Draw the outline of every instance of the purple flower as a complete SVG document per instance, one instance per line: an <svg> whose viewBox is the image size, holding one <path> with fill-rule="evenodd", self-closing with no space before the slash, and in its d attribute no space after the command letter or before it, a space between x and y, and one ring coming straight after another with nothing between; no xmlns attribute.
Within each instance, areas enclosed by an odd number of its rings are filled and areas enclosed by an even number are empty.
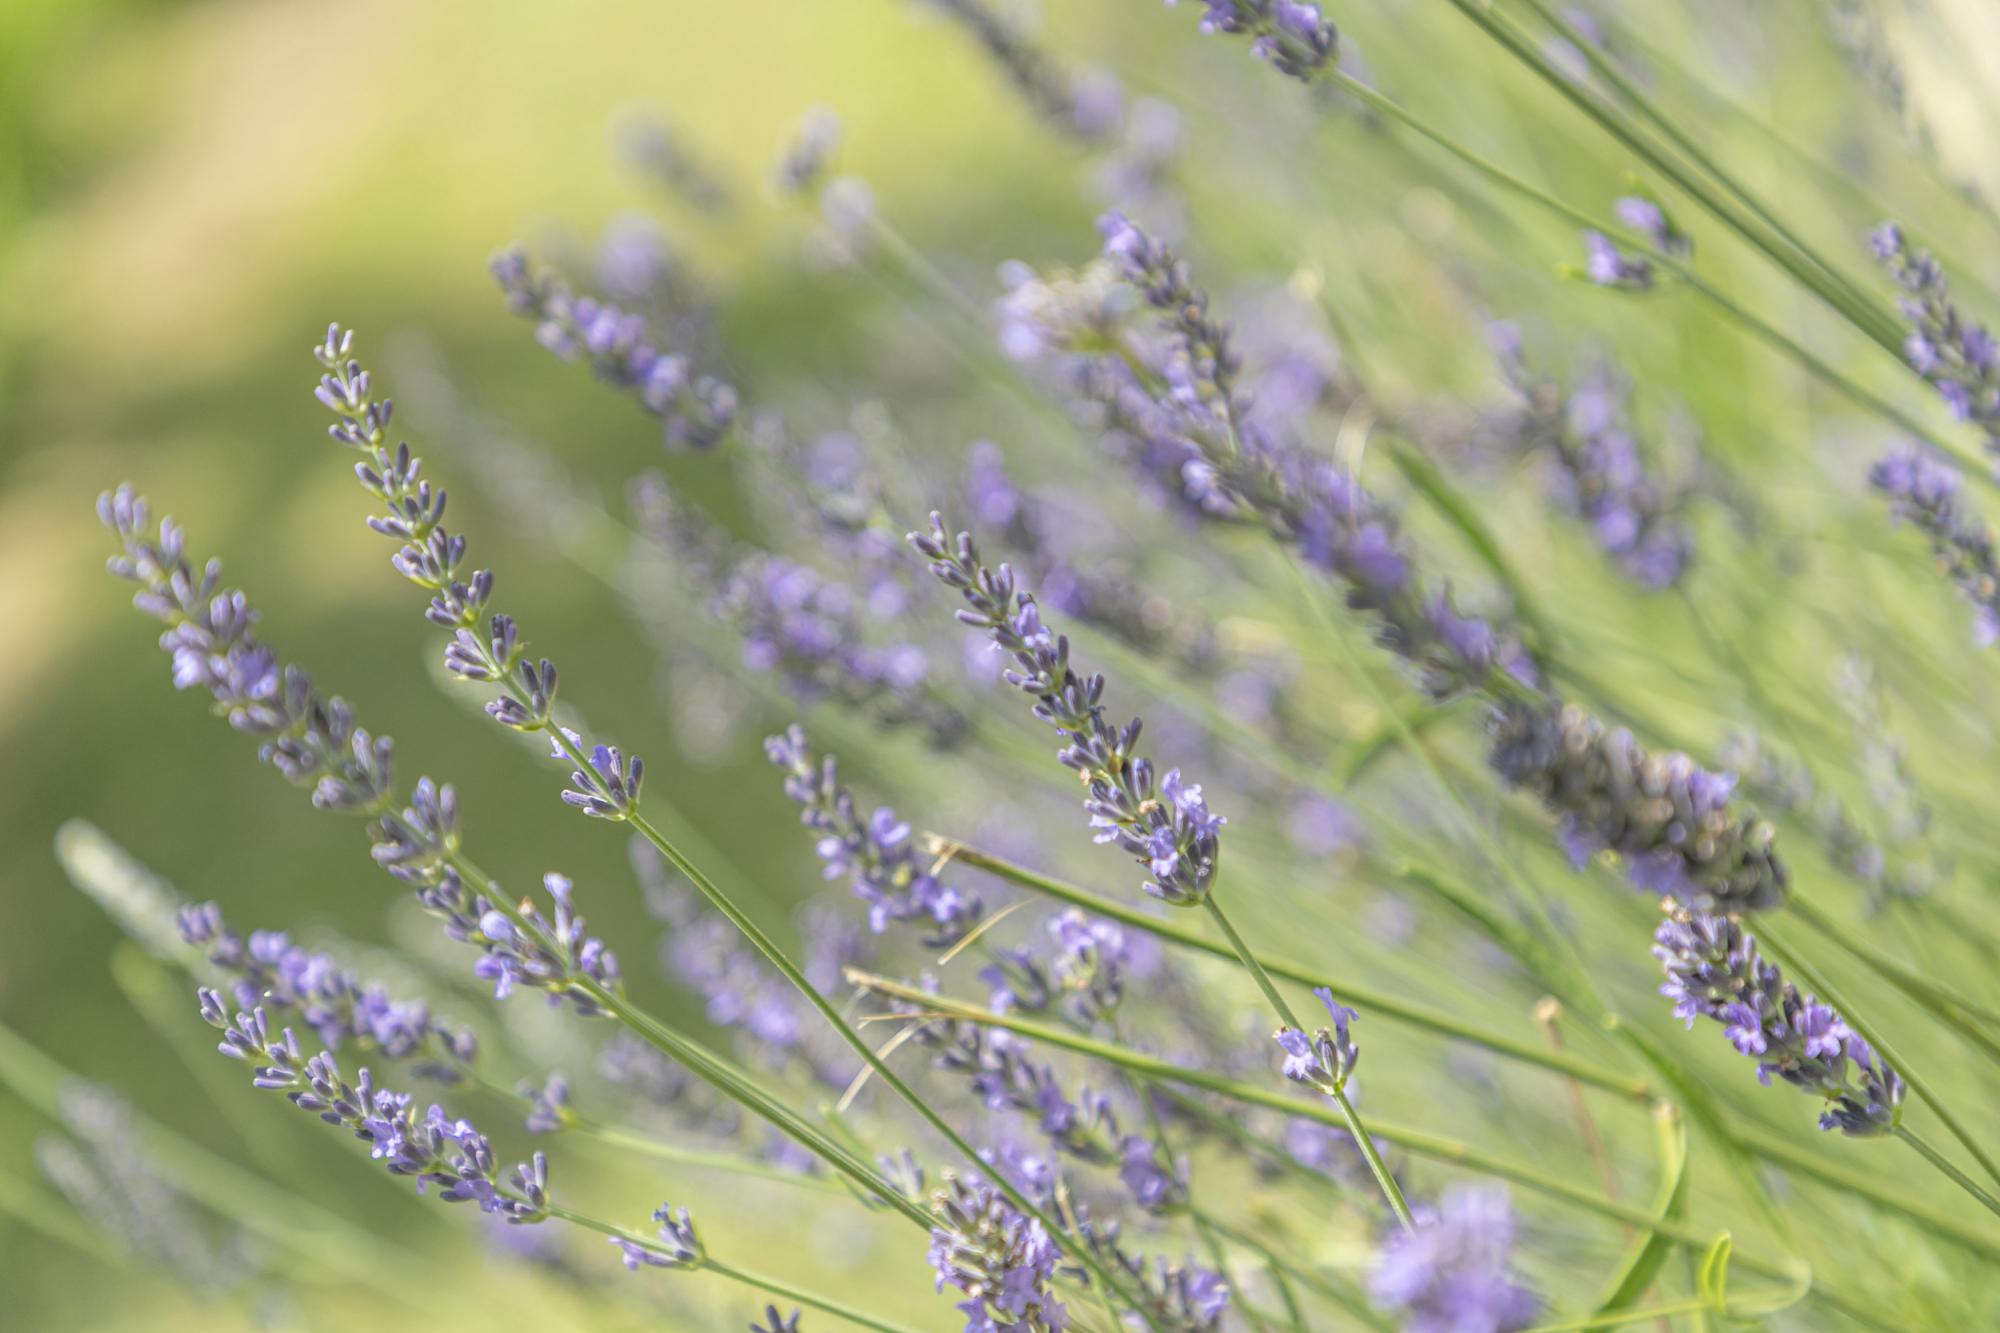
<svg viewBox="0 0 2000 1333"><path fill-rule="evenodd" d="M1069 1327L1067 1310L1050 1289L1059 1267L1060 1251L1038 1221L1029 1219L1015 1209L1000 1192L983 1180L963 1180L947 1172L931 1203L936 1221L928 1257L940 1292L949 1284L968 1295L957 1307L967 1317L966 1333L993 1333L1002 1328L1028 1333L1061 1333Z"/></svg>
<svg viewBox="0 0 2000 1333"><path fill-rule="evenodd" d="M2000 452L2000 361L1996 361L1996 341L1984 326L1964 318L1953 301L1941 266L1929 253L1910 244L1898 225L1886 221L1871 235L1871 249L1906 294L1900 306L1913 327L1904 347L1909 364L1935 386L1957 419L1975 424L1983 431L1989 451Z"/></svg>
<svg viewBox="0 0 2000 1333"><path fill-rule="evenodd" d="M1693 913L1669 918L1657 929L1653 951L1666 972L1662 993L1674 1002L1674 1013L1691 1027L1703 1016L1723 1024L1725 1035L1741 1054L1758 1059L1758 1078L1767 1085L1774 1076L1826 1100L1820 1126L1860 1138L1890 1133L1899 1122L1903 1083L1829 1007L1799 993L1774 965L1759 956L1754 939L1731 917Z"/></svg>
<svg viewBox="0 0 2000 1333"><path fill-rule="evenodd" d="M1506 1190L1496 1186L1459 1185L1445 1191L1437 1206L1418 1209L1415 1229L1393 1234L1384 1244L1370 1283L1370 1296L1379 1307L1398 1314L1407 1333L1510 1333L1530 1326L1542 1302L1512 1275L1510 1261L1515 1226Z"/></svg>
<svg viewBox="0 0 2000 1333"><path fill-rule="evenodd" d="M673 1269L699 1267L705 1257L705 1252L698 1238L688 1210L663 1203L652 1215L658 1227L658 1242L640 1241L621 1236L610 1237L610 1242L619 1249L627 1269L636 1272L641 1266Z"/></svg>
<svg viewBox="0 0 2000 1333"><path fill-rule="evenodd" d="M1996 555L1991 531L1960 495L1960 474L1917 445L1907 445L1876 461L1870 472L1870 485L1889 500L1892 516L1899 522L1908 522L1927 536L1938 565L1975 610L1974 638L1982 648L1995 641L1994 630L2000 623L2000 558Z"/></svg>
<svg viewBox="0 0 2000 1333"><path fill-rule="evenodd" d="M1651 290L1656 278L1653 265L1643 257L1628 255L1610 238L1598 231L1588 230L1583 233L1586 257L1583 273L1588 280L1599 286L1635 291Z"/></svg>
<svg viewBox="0 0 2000 1333"><path fill-rule="evenodd" d="M1033 594L1017 591L1010 567L985 567L969 532L950 538L940 515L933 513L930 533L910 533L909 542L931 562L931 571L944 584L959 591L968 606L957 613L963 623L985 633L1013 661L1005 679L1034 699L1033 715L1056 729L1068 743L1057 757L1088 784L1084 806L1098 841L1116 843L1154 875L1145 891L1173 905L1200 903L1216 874L1222 818L1208 810L1199 785L1184 783L1178 770L1170 770L1156 786L1152 761L1135 753L1142 724L1136 719L1120 728L1107 721L1101 702L1105 684L1103 676L1081 677L1069 666L1068 641L1045 626Z"/></svg>

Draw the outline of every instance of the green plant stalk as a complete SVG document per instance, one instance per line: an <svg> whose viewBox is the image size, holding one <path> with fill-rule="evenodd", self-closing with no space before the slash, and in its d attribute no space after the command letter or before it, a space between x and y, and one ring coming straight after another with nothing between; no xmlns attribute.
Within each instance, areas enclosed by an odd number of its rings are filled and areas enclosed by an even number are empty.
<svg viewBox="0 0 2000 1333"><path fill-rule="evenodd" d="M850 969L846 975L852 983L913 1005L913 1013L930 1014L1000 1028L1133 1071L1140 1076L1176 1082L1342 1129L1347 1126L1337 1111L1287 1093L1180 1066L1154 1056L1010 1014L996 1014L969 1002L932 994L888 978ZM1682 1247L1706 1251L1714 1236L1686 1225L1659 1218L1644 1209L1605 1198L1558 1177L1496 1157L1464 1143L1421 1130L1376 1121L1369 1132L1414 1154L1511 1182L1584 1211L1663 1236ZM1893 1319L1821 1283L1813 1289L1832 1305L1892 1333L1899 1328ZM1739 1253L1735 1261L1748 1270L1783 1281L1797 1276L1794 1271L1779 1262Z"/></svg>
<svg viewBox="0 0 2000 1333"><path fill-rule="evenodd" d="M691 1271L708 1271L793 1303L818 1310L880 1333L916 1333L907 1327L864 1312L828 1297L704 1256L685 1267ZM665 1252L657 1241L642 1234L559 1205L551 1204L547 1214L569 1224L659 1253Z"/></svg>
<svg viewBox="0 0 2000 1333"><path fill-rule="evenodd" d="M1906 1126L1898 1125L1895 1131L1897 1137L1912 1147L1928 1162L1994 1214L2000 1217L2000 1203L1967 1176L1924 1139Z"/></svg>
<svg viewBox="0 0 2000 1333"><path fill-rule="evenodd" d="M1786 904L1788 911L1912 998L1939 1012L1939 1017L1954 1021L1942 1011L1951 1010L1957 1022L1975 1030L1964 1033L1992 1053L2000 1053L2000 1046L1979 1024L2000 1027L2000 1014L1937 984L1876 948L1854 937L1815 905L1794 895Z"/></svg>
<svg viewBox="0 0 2000 1333"><path fill-rule="evenodd" d="M1327 1094L1337 1105L1346 1124L1393 1213L1405 1230L1414 1230L1414 1221L1400 1188L1381 1157L1344 1088L1329 1069L1331 1087ZM1215 892L1204 895L1203 902L1211 917L1230 943L1236 957L1254 980L1285 1026L1301 1032L1306 1031L1220 906Z"/></svg>
<svg viewBox="0 0 2000 1333"><path fill-rule="evenodd" d="M1359 1295L1307 1270L1302 1264L1285 1260L1265 1241L1211 1218L1210 1225L1223 1237L1263 1255L1272 1268L1275 1277L1289 1276L1378 1333L1395 1333L1394 1325L1370 1306Z"/></svg>
<svg viewBox="0 0 2000 1333"><path fill-rule="evenodd" d="M1934 1235L1992 1262L2000 1262L2000 1240L1985 1236L1966 1226L1957 1216L1940 1212L1883 1186L1875 1176L1830 1164L1783 1136L1768 1134L1740 1126L1734 1133L1745 1150L1779 1168L1856 1197L1886 1211L1896 1214Z"/></svg>
<svg viewBox="0 0 2000 1333"><path fill-rule="evenodd" d="M1454 1018L1409 1003L1391 994L1332 979L1323 970L1258 952L1253 958L1268 973L1308 987L1327 986L1368 1011L1447 1038L1464 1041L1509 1059L1556 1072L1638 1103L1650 1102L1655 1094L1647 1083L1610 1071L1565 1052L1552 1052L1536 1044L1477 1029ZM1043 874L993 854L934 833L929 835L933 848L942 856L986 871L1013 884L1212 957L1235 959L1233 950L1197 932L1154 917L1118 901Z"/></svg>
<svg viewBox="0 0 2000 1333"><path fill-rule="evenodd" d="M1755 928L1755 933L1767 950L1804 982L1874 1049L1878 1056L1900 1075L1914 1094L1928 1105L1950 1132L1996 1182L2000 1182L2000 1167L1925 1080L1859 1013L1798 951L1771 937L1768 924L1760 919Z"/></svg>

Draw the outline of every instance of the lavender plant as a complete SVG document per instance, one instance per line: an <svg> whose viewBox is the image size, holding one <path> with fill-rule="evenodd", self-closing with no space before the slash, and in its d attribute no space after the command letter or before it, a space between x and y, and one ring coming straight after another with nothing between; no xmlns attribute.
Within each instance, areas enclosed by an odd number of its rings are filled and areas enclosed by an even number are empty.
<svg viewBox="0 0 2000 1333"><path fill-rule="evenodd" d="M1704 127L1752 122L1643 17L1448 0L1478 54L1543 86L1545 107L1506 85L1476 105L1544 159L1522 175L1447 129L1466 108L1427 94L1463 44L1400 50L1404 27L1288 0L1203 0L1196 22L1283 77L1228 76L1201 42L1162 79L1151 44L977 0L932 0L1049 139L1013 147L1053 195L1080 161L1103 204L1098 252L1075 270L1007 261L952 211L905 210L898 171L843 175L841 121L824 107L796 121L761 201L666 119L627 122L623 160L697 237L640 212L491 261L503 298L543 348L658 420L669 454L642 467L609 438L559 462L427 389L462 472L559 560L568 656L528 634L339 324L316 346L316 397L434 631L436 678L565 775L571 837L622 824L657 948L595 872L588 906L535 822L474 838L471 789L398 771L396 746L266 640L258 606L125 486L97 506L171 673L320 809L355 816L432 927L389 921L409 965L382 969L316 926L239 933L255 888L224 877L192 904L85 824L64 827L59 858L123 934L112 976L148 1026L143 1092L163 1096L192 1019L178 987L252 1081L360 1142L386 1175L488 1217L489 1272L347 1211L346 1190L292 1190L294 1120L269 1131L188 1063L235 1133L211 1152L142 1117L66 1106L47 1058L0 1026L0 1083L69 1127L37 1153L81 1232L0 1171L0 1213L84 1249L111 1242L210 1291L359 1322L321 1286L464 1320L530 1286L566 1289L578 1317L799 1333L805 1322L991 1333L1299 1333L1319 1326L1494 1333L1636 1324L1947 1328L1991 1325L2000 1164L1978 1119L2000 1016L1971 965L1991 940L1978 752L1991 736L1975 657L1936 652L1887 524L1826 477L1864 427L1792 385L1813 379L1897 432L1865 479L1968 604L1981 646L2000 638L2000 577L1961 442L1900 405L1926 385L1993 450L2000 435L2000 360L1932 254L1886 223L1871 244L1903 298L1893 309L1736 171ZM1565 385L1532 368L1511 325L1488 327L1515 410L1466 405L1483 309L1542 309L1579 343L1620 348ZM600 587L641 627L670 729L611 687L584 720L577 663L606 660ZM1625 579L1575 581L1510 464L1531 455L1550 498ZM1630 402L1699 398L1714 464L1643 443ZM1873 217L1862 127L1836 170L1768 126L1763 149ZM780 840L777 793L725 789L753 725L813 855ZM1543 186L1638 169L1602 217ZM736 1264L750 1243L843 1285L831 1295ZM1586 282L1654 300L1609 304L1548 271L1581 234ZM1119 891L1077 830L1136 865L1140 892ZM1734 531L1694 523L1726 467ZM633 478L625 518L596 500L599 468ZM1901 1142L1935 1174L1884 1171L1879 1140ZM1619 160L1584 158L1564 116L1607 138ZM1764 1098L1738 1058L1813 1099ZM852 133L877 162L885 119L870 108ZM1369 40L1366 74L1332 19ZM1969 1057L1940 1063L1934 1027Z"/></svg>

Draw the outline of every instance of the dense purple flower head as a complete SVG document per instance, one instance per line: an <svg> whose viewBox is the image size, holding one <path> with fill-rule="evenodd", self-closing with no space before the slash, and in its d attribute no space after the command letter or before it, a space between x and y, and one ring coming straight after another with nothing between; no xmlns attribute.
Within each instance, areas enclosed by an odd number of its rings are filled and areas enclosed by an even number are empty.
<svg viewBox="0 0 2000 1333"><path fill-rule="evenodd" d="M619 1249L627 1270L636 1272L642 1267L673 1268L696 1268L702 1263L705 1253L687 1208L676 1208L664 1202L653 1214L659 1240L655 1242L641 1242L622 1236L610 1237L610 1242Z"/></svg>
<svg viewBox="0 0 2000 1333"><path fill-rule="evenodd" d="M1774 1075L1825 1100L1821 1129L1837 1129L1854 1138L1891 1133L1899 1122L1904 1083L1829 1007L1801 994L1758 952L1755 941L1733 918L1695 913L1670 917L1657 929L1653 951L1667 973L1661 992L1674 1002L1674 1013L1692 1028L1698 1018L1717 1020L1738 1052L1758 1060L1758 1077L1767 1084Z"/></svg>
<svg viewBox="0 0 2000 1333"><path fill-rule="evenodd" d="M768 759L785 774L785 793L801 806L801 821L818 834L815 846L828 879L846 877L869 908L871 929L879 933L892 921L915 921L924 925L926 943L942 948L962 938L982 920L984 908L978 896L950 885L942 878L943 864L935 865L917 849L909 824L884 806L863 818L851 794L840 782L835 758L814 756L802 727L795 725L764 743Z"/></svg>
<svg viewBox="0 0 2000 1333"><path fill-rule="evenodd" d="M1530 1326L1542 1302L1514 1277L1510 1266L1515 1224L1505 1188L1485 1185L1458 1185L1445 1191L1437 1206L1417 1209L1415 1228L1392 1235L1384 1243L1370 1283L1370 1296L1379 1307L1397 1314L1406 1333L1512 1333Z"/></svg>
<svg viewBox="0 0 2000 1333"><path fill-rule="evenodd" d="M1027 1333L1062 1333L1070 1326L1066 1307L1051 1291L1062 1253L1039 1221L1024 1217L991 1183L975 1178L968 1181L947 1173L931 1201L936 1220L928 1257L940 1292L949 1284L967 1295L957 1308L966 1316L965 1333L995 1333L1002 1328Z"/></svg>
<svg viewBox="0 0 2000 1333"><path fill-rule="evenodd" d="M1974 638L1981 648L2000 642L2000 556L1996 556L1991 530L1963 498L1957 471L1914 443L1893 451L1875 463L1869 474L1872 487L1889 500L1893 517L1925 533L1938 564L1974 609Z"/></svg>
<svg viewBox="0 0 2000 1333"><path fill-rule="evenodd" d="M1635 291L1651 290L1657 278L1653 266L1645 257L1628 254L1602 232L1591 230L1583 232L1585 251L1584 276L1598 286Z"/></svg>
<svg viewBox="0 0 2000 1333"><path fill-rule="evenodd" d="M1605 849L1618 853L1635 888L1701 910L1757 911L1782 904L1789 875L1773 848L1774 832L1763 819L1732 807L1734 775L1710 772L1682 753L1649 754L1624 728L1610 728L1577 706L1509 701L1495 711L1491 763L1509 784L1536 795L1560 819L1563 845L1578 864Z"/></svg>
<svg viewBox="0 0 2000 1333"><path fill-rule="evenodd" d="M1316 3L1298 3L1294 0L1203 0L1202 32L1251 37L1253 54L1286 75L1309 83L1333 63L1338 51L1337 31Z"/></svg>
<svg viewBox="0 0 2000 1333"><path fill-rule="evenodd" d="M533 266L523 251L514 248L498 254L489 265L511 311L536 322L535 340L562 360L586 359L604 381L631 393L645 410L662 421L668 446L709 449L727 436L738 415L739 401L735 387L716 376L699 372L686 357L660 348L645 318L610 302L576 294L564 279Z"/></svg>
<svg viewBox="0 0 2000 1333"><path fill-rule="evenodd" d="M227 927L217 903L185 907L178 918L183 940L202 949L209 963L232 976L237 1007L296 1012L324 1046L336 1050L348 1045L377 1050L390 1059L422 1058L417 1072L448 1081L456 1079L477 1053L473 1033L435 1020L423 1000L397 1000L378 983L363 983L329 954L304 949L282 932L257 931L246 939Z"/></svg>
<svg viewBox="0 0 2000 1333"><path fill-rule="evenodd" d="M253 1064L255 1087L283 1092L290 1102L330 1124L346 1128L371 1145L371 1155L395 1175L414 1177L419 1193L437 1185L439 1197L448 1202L476 1202L481 1210L520 1224L544 1221L548 1215L547 1162L542 1152L502 1173L486 1138L464 1119L453 1119L435 1103L420 1115L411 1096L377 1085L366 1068L352 1085L342 1075L332 1053L323 1051L307 1059L290 1028L274 1036L263 1008L231 1013L218 992L204 988L199 995L202 1018L225 1034L218 1048L225 1056Z"/></svg>
<svg viewBox="0 0 2000 1333"><path fill-rule="evenodd" d="M960 592L967 605L956 614L963 623L985 633L1012 662L1005 679L1034 699L1033 715L1056 729L1068 743L1057 757L1087 783L1085 806L1098 842L1115 843L1151 872L1145 891L1173 905L1199 904L1215 878L1223 818L1208 809L1201 785L1186 782L1177 768L1155 779L1153 761L1135 752L1142 725L1137 718L1119 728L1107 720L1101 701L1106 682L1102 676L1080 677L1069 665L1069 641L1046 626L1032 593L1018 592L1009 566L986 567L969 532L950 537L940 515L934 513L929 533L910 533L910 543L931 562L931 570L943 584Z"/></svg>
<svg viewBox="0 0 2000 1333"><path fill-rule="evenodd" d="M1629 578L1647 589L1668 588L1680 581L1694 554L1693 536L1679 516L1683 501L1650 473L1627 412L1628 384L1607 365L1594 366L1567 395L1553 380L1532 373L1523 357L1518 329L1502 324L1490 331L1504 378L1523 400L1519 415L1504 428L1523 448L1544 451L1552 464L1555 498L1588 526L1595 540Z"/></svg>
<svg viewBox="0 0 2000 1333"><path fill-rule="evenodd" d="M1870 237L1871 249L1905 293L1900 307L1912 326L1903 346L1907 362L1934 385L1956 418L1977 425L1984 433L1989 451L2000 452L2000 345L1984 325L1964 317L1953 300L1942 268L1928 252L1912 245L1898 225L1884 221Z"/></svg>

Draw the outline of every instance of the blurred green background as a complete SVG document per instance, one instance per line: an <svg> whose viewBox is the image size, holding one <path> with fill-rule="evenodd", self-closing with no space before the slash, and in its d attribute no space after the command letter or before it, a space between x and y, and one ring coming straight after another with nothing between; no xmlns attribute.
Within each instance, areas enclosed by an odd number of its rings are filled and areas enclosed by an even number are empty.
<svg viewBox="0 0 2000 1333"><path fill-rule="evenodd" d="M950 392L950 364L916 337L854 338L895 319L896 299L802 261L801 218L768 194L768 162L803 110L823 102L847 122L842 167L870 180L886 215L975 289L1005 257L1081 258L1095 208L1073 150L1051 139L958 32L898 1L576 0L566 4L12 1L0 9L0 676L0 1018L82 1074L119 1085L158 1118L233 1157L248 1126L301 1164L299 1178L385 1235L448 1245L439 1210L411 1205L288 1110L196 1072L207 1033L179 1010L142 1017L144 970L113 976L113 928L62 880L50 844L63 819L89 818L192 896L222 898L235 921L382 941L398 891L368 865L359 828L314 813L191 698L173 698L149 628L101 568L107 545L90 509L98 490L129 478L253 593L270 637L397 741L402 769L456 780L491 862L572 872L603 934L647 931L617 837L584 838L552 796L550 775L427 683L432 637L365 527L350 475L325 443L307 350L335 317L381 348L395 334L421 333L466 398L541 441L608 495L661 457L654 423L545 355L496 299L484 261L510 239L556 248L624 209L651 208L727 295L724 337L749 389L914 384L917 420L949 449L991 428L994 401ZM1343 303L1393 387L1413 398L1490 391L1477 316L1521 312L1614 346L1649 375L1674 380L1732 468L1776 490L1802 531L1830 485L1799 466L1814 448L1858 461L1880 432L1776 359L1686 303L1657 302L1646 321L1557 275L1575 237L1460 186L1436 158L1413 157L1352 117L1324 131L1234 43L1198 39L1191 14L1137 4L1050 7L1050 40L1180 104L1190 123L1188 200L1203 250L1279 276L1308 274ZM1885 8L1939 165L1911 151L1892 111L1868 98L1810 2L1750 17L1718 4L1645 15L1648 36L1707 82L1785 138L1737 128L1716 147L1771 191L1811 239L1865 271L1859 238L1889 198L1948 252L1989 254L1981 213L1954 184L2000 184L1990 145L2000 41L1977 0ZM520 614L648 757L651 781L777 899L818 887L786 808L755 748L677 760L648 648L605 591L509 528L469 483L453 499ZM1341 13L1380 81L1531 175L1599 208L1620 189L1620 158L1432 6L1372 3ZM144 1269L114 1267L0 1216L0 1328L211 1328L238 1323ZM725 224L677 211L612 161L609 128L635 105L655 107L752 202ZM577 1324L581 1309L494 1269L424 1326ZM1941 415L1840 331L1808 323L1796 332L1930 422ZM1719 245L1709 261L1767 315L1796 320L1804 299ZM0 1091L0 1172L30 1180L41 1117ZM797 1240L779 1192L736 1199L745 1233ZM870 1242L815 1231L803 1239L806 1271L837 1272ZM673 464L687 487L727 503L725 472L701 458ZM717 1328L710 1288L691 1282L673 1327ZM1525 517L1518 526L1546 569L1581 555ZM1480 267L1483 311L1443 276L1458 263ZM882 1302L936 1320L916 1277ZM1924 625L1960 632L1942 593Z"/></svg>

